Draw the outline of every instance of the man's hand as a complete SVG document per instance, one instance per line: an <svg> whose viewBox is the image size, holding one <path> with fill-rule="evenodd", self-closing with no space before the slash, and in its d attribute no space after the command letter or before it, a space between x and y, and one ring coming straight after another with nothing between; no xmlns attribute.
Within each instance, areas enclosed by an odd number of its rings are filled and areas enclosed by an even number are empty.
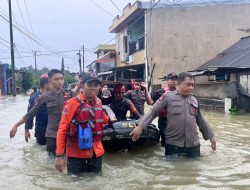
<svg viewBox="0 0 250 190"><path fill-rule="evenodd" d="M73 90L72 91L77 94L79 92L81 85L81 80L79 79L76 83L76 84Z"/></svg>
<svg viewBox="0 0 250 190"><path fill-rule="evenodd" d="M212 150L215 151L216 151L216 141L215 137L213 137L210 139Z"/></svg>
<svg viewBox="0 0 250 190"><path fill-rule="evenodd" d="M15 126L13 126L9 133L10 138L14 138L17 131L17 127Z"/></svg>
<svg viewBox="0 0 250 190"><path fill-rule="evenodd" d="M25 141L28 142L28 138L29 140L31 136L30 135L29 129L25 129Z"/></svg>
<svg viewBox="0 0 250 190"><path fill-rule="evenodd" d="M57 171L62 172L65 168L66 165L64 157L57 157L55 162L55 166L56 170L59 170Z"/></svg>
<svg viewBox="0 0 250 190"><path fill-rule="evenodd" d="M137 126L131 133L130 135L134 135L132 137L132 141L134 141L138 140L141 134L142 134L143 128L139 126Z"/></svg>
<svg viewBox="0 0 250 190"><path fill-rule="evenodd" d="M142 88L147 90L147 87L145 83L144 82L140 82L142 83L140 84Z"/></svg>

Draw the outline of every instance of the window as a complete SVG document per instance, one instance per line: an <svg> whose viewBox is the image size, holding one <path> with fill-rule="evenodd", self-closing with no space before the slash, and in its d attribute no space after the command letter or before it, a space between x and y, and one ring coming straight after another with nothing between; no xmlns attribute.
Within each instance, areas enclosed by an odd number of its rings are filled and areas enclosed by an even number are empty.
<svg viewBox="0 0 250 190"><path fill-rule="evenodd" d="M135 53L144 49L144 44L145 36L144 38L145 28L144 17L141 18L141 19L136 22L131 24L128 28L129 42L128 41L129 47L128 46L129 51L129 55L131 55Z"/></svg>
<svg viewBox="0 0 250 190"><path fill-rule="evenodd" d="M123 42L124 52L127 53L128 51L128 40L127 36L124 36L123 38Z"/></svg>

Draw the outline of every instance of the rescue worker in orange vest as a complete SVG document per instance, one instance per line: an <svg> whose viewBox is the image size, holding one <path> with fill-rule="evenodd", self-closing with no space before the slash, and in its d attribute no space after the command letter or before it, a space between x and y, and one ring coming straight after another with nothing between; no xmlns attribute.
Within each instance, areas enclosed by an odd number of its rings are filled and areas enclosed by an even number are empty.
<svg viewBox="0 0 250 190"><path fill-rule="evenodd" d="M79 175L86 172L93 172L97 173L102 171L102 157L104 153L104 149L101 142L101 134L103 129L104 115L102 108L102 103L100 99L96 96L99 91L100 85L101 87L101 82L99 78L86 74L82 76L81 87L82 93L66 102L64 108L62 116L57 135L57 142L56 157L57 155L55 166L58 171L62 172L65 167L65 161L64 157L65 149L66 146L67 166L67 170L68 174Z"/></svg>

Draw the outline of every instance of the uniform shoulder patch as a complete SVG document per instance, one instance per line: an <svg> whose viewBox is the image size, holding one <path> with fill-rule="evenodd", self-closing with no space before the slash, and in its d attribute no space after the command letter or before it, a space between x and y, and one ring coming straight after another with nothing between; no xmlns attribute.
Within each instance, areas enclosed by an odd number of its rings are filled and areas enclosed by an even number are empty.
<svg viewBox="0 0 250 190"><path fill-rule="evenodd" d="M189 103L195 107L198 108L198 101L196 97L194 96L190 96L190 98L188 100Z"/></svg>
<svg viewBox="0 0 250 190"><path fill-rule="evenodd" d="M159 101L163 101L162 100L167 98L168 92L167 92L162 95L161 96L159 99Z"/></svg>

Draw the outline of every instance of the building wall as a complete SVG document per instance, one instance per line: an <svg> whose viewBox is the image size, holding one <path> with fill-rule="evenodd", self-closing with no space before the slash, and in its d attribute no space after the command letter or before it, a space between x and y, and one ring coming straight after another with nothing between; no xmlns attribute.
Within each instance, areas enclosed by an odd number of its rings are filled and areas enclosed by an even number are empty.
<svg viewBox="0 0 250 190"><path fill-rule="evenodd" d="M203 64L216 56L216 55L236 42L242 37L250 35L250 4L240 4L238 5L219 5L209 6L187 7L173 7L153 9L152 16L150 11L146 16L147 46L147 54L149 62L149 69L151 70L153 63L156 63L153 75L153 84L164 84L158 78L172 71L179 72L192 70ZM222 93L219 89L220 83L213 88L218 88L218 94ZM224 96L219 95L219 99Z"/></svg>
<svg viewBox="0 0 250 190"><path fill-rule="evenodd" d="M129 56L129 63L131 60L131 64L142 64L146 61L144 61L145 57L145 50L141 50L141 51L135 53Z"/></svg>
<svg viewBox="0 0 250 190"><path fill-rule="evenodd" d="M127 35L127 33L128 27L125 27L121 32L120 30L118 37L116 39L116 67L120 67L128 65L125 63L124 63L128 55L128 53L125 53L125 49L123 39L125 38L123 37Z"/></svg>
<svg viewBox="0 0 250 190"><path fill-rule="evenodd" d="M8 64L0 64L0 95L5 95L10 94L10 84L11 80L7 80L11 77L10 73L11 75L10 71L9 66Z"/></svg>

